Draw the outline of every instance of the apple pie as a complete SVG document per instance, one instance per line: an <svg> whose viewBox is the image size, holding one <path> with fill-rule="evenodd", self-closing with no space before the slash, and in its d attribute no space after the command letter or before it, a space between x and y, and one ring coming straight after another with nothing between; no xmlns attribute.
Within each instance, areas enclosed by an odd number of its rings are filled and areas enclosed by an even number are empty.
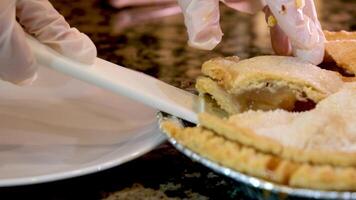
<svg viewBox="0 0 356 200"><path fill-rule="evenodd" d="M208 112L199 113L199 126L195 127L183 128L170 121L163 122L162 126L166 133L188 148L207 158L237 171L281 184L297 187L327 190L356 191L356 79L344 77L337 72L326 70L292 57L276 56L261 56L239 61L239 57L216 58L205 62L202 67L203 76L197 78L196 87L200 95L217 105L223 114L219 116ZM326 55L340 67L356 75L356 32L331 32L325 31L326 41Z"/></svg>

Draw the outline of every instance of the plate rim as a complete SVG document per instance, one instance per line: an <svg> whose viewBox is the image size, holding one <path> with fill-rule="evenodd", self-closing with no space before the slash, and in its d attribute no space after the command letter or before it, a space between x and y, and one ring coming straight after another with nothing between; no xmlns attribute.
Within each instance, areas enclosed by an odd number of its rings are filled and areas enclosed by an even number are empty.
<svg viewBox="0 0 356 200"><path fill-rule="evenodd" d="M32 174L22 175L18 177L14 176L4 177L0 177L0 187L8 187L23 186L35 184L39 184L61 180L77 177L99 172L110 168L115 167L137 158L152 150L162 143L167 139L159 128L157 114L158 110L131 99L123 95L113 95L133 102L137 105L141 105L149 109L150 114L149 116L150 122L146 124L140 124L140 127L148 129L140 134L130 135L124 142L131 145L138 144L133 148L127 148L130 146L120 145L114 146L112 150L104 154L105 158L100 157L96 159L92 159L88 162L76 165L70 168L62 168L55 170L51 170L37 174ZM34 87L35 95L51 94L51 99L55 99L65 91L65 98L77 98L82 95L86 96L93 93L86 92L77 94L77 89L81 90L84 88L88 88L83 91L89 91L93 88L98 91L106 92L101 94L108 94L111 93L101 88L73 78L67 75L46 67L39 65L37 71L39 78L34 84L27 85L22 88L7 82L0 80L0 86L6 90L15 91L11 93L10 98L23 99L17 96L17 92L26 91L25 95L29 95L28 91L31 91L31 87ZM76 88L73 93L67 88ZM119 150L120 147L124 147L124 151ZM129 120L136 121L135 117ZM120 131L116 131L116 133L120 133ZM120 153L120 155L114 154L116 153Z"/></svg>
<svg viewBox="0 0 356 200"><path fill-rule="evenodd" d="M147 153L164 142L167 138L160 129L157 125L153 130L146 133L137 138L134 138L135 141L143 136L152 135L155 137L148 137L147 144L136 150L127 155L100 163L83 167L76 169L65 171L50 173L43 175L32 176L20 178L12 178L0 179L0 187L10 187L32 185L45 183L73 178L74 178L99 172L118 166L127 162L135 159ZM155 124L153 121L152 125L158 124L158 121L156 119Z"/></svg>

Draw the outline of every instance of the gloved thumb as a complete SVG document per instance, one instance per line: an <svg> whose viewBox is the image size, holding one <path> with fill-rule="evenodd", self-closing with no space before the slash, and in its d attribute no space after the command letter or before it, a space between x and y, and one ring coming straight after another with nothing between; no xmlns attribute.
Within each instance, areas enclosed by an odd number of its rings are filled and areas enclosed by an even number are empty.
<svg viewBox="0 0 356 200"><path fill-rule="evenodd" d="M318 64L322 62L324 55L324 46L325 38L322 29L318 20L316 11L315 6L313 0L265 0L268 6L279 25L283 31L288 37L290 41L292 47L293 55L314 64Z"/></svg>
<svg viewBox="0 0 356 200"><path fill-rule="evenodd" d="M292 48L291 43L288 37L278 24L273 15L267 5L263 10L264 11L266 20L270 30L270 34L272 47L274 51L277 55L289 56L292 55Z"/></svg>

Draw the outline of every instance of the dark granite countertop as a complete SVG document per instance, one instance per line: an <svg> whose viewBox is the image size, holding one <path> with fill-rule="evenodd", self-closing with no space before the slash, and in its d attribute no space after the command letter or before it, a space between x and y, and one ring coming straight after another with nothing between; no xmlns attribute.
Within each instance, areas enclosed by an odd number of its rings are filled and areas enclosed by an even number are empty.
<svg viewBox="0 0 356 200"><path fill-rule="evenodd" d="M187 37L182 17L175 6L167 6L115 9L108 5L106 1L92 0L51 0L54 6L61 12L71 25L86 33L94 42L98 49L98 56L109 61L149 74L175 86L194 92L194 80L199 74L202 62L217 56L226 56L237 55L243 58L264 54L271 54L269 36L263 14L252 16L235 12L222 6L222 28L224 32L223 42L214 50L210 52L192 49L186 45ZM146 199L246 199L239 184L227 178L217 174L183 156L168 143L164 143L152 151L137 159L117 167L98 173L56 182L27 186L0 189L0 196L6 196L10 199L17 197L31 199L101 199L107 197L111 199L142 199L145 195ZM324 29L333 30L356 30L356 1L352 0L316 0L321 21ZM150 19L146 13L154 13L164 9L174 14Z"/></svg>

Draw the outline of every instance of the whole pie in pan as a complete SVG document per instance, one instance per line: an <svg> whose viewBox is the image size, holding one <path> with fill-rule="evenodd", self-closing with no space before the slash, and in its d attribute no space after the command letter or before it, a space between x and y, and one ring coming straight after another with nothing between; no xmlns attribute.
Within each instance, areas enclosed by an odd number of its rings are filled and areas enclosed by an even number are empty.
<svg viewBox="0 0 356 200"><path fill-rule="evenodd" d="M351 79L347 79L337 72L326 70L304 62L296 58L279 56L261 56L239 61L238 57L216 58L204 63L202 67L203 76L197 79L196 87L201 96L207 96L215 102L219 108L229 114L224 117L205 112L199 115L199 127L182 128L169 121L163 123L164 131L179 142L192 150L209 159L238 171L278 183L296 187L327 190L356 191L356 82ZM354 49L355 45L350 45L355 39L354 33L338 32L325 32L328 40L327 53L339 66L355 74L354 61L354 53L350 56L350 49ZM347 47L341 51L334 50L342 46ZM351 42L346 45L345 41Z"/></svg>

